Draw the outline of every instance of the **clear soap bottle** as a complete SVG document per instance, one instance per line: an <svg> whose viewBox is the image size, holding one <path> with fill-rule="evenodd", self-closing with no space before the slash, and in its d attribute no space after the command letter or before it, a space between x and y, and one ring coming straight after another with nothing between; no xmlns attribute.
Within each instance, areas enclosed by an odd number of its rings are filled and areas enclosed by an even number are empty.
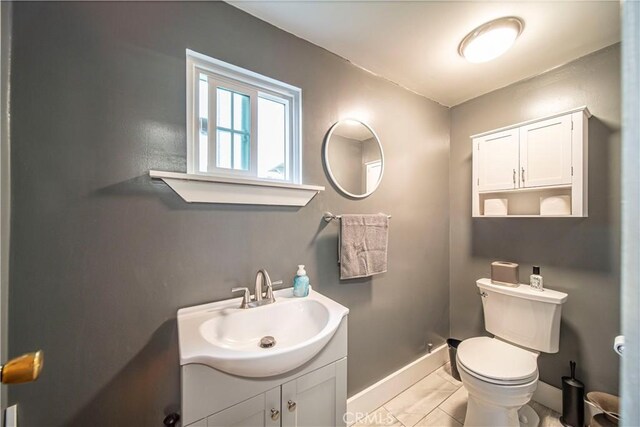
<svg viewBox="0 0 640 427"><path fill-rule="evenodd" d="M305 270L304 265L298 265L298 270L296 275L294 279L293 288L293 295L296 297L306 297L309 293L309 284L310 282Z"/></svg>
<svg viewBox="0 0 640 427"><path fill-rule="evenodd" d="M540 274L540 267L538 266L533 266L533 273L530 277L530 286L534 289L538 291L542 291L544 290L543 283L543 278Z"/></svg>

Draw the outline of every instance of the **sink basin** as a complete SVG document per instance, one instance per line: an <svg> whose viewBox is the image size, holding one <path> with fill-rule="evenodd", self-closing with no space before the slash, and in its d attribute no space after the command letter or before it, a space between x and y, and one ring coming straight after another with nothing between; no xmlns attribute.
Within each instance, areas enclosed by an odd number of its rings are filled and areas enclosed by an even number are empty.
<svg viewBox="0 0 640 427"><path fill-rule="evenodd" d="M202 364L232 374L247 377L265 377L277 375L290 371L304 364L320 352L333 336L344 316L348 314L348 309L311 289L308 297L300 298L293 297L292 288L274 291L276 303L248 309L239 309L241 298L232 299L178 310L178 326L180 353L180 361L182 365L193 363ZM274 337L275 345L265 348L261 347L261 340L265 337Z"/></svg>

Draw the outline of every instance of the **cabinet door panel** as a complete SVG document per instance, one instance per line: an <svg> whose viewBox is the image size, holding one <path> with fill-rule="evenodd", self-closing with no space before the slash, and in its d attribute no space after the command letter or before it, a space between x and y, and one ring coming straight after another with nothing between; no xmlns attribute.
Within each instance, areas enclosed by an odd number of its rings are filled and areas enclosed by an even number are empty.
<svg viewBox="0 0 640 427"><path fill-rule="evenodd" d="M474 139L474 156L477 156L475 161L477 169L477 182L473 185L477 185L479 191L483 191L504 190L518 188L519 146L519 137L518 130L514 129L497 133Z"/></svg>
<svg viewBox="0 0 640 427"><path fill-rule="evenodd" d="M281 425L280 416L280 387L268 391L262 394L249 399L217 413L207 418L207 427L275 427ZM278 416L276 420L272 420L272 409L278 411Z"/></svg>
<svg viewBox="0 0 640 427"><path fill-rule="evenodd" d="M319 369L287 383L282 386L282 404L283 412L282 427L289 427L345 426L343 417L346 410L346 357L332 364ZM296 405L293 409L291 404Z"/></svg>
<svg viewBox="0 0 640 427"><path fill-rule="evenodd" d="M571 184L572 149L571 142L572 137L571 116L567 115L524 126L520 129L520 144L521 166L524 171L522 178L522 187L534 187Z"/></svg>

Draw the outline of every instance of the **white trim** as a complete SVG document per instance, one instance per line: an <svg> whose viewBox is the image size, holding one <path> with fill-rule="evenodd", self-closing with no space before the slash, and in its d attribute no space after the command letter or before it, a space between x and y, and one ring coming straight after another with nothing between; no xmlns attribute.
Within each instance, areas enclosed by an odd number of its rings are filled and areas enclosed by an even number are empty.
<svg viewBox="0 0 640 427"><path fill-rule="evenodd" d="M213 203L236 204L271 205L286 206L305 206L319 192L324 190L323 186L304 185L262 180L257 180L189 174L176 172L169 172L150 170L149 174L151 178L161 179L168 185L185 201L189 203Z"/></svg>
<svg viewBox="0 0 640 427"><path fill-rule="evenodd" d="M621 295L622 309L621 320L622 332L625 336L625 352L621 359L620 388L622 399L621 412L623 424L629 426L640 426L640 312L638 308L640 304L640 228L638 218L640 214L640 181L638 173L640 166L640 147L638 142L640 138L640 2L626 0L621 3L622 31L622 110L623 114L622 131L622 206Z"/></svg>
<svg viewBox="0 0 640 427"><path fill-rule="evenodd" d="M448 353L446 344L444 344L425 355L396 371L364 390L351 397L347 401L347 412L349 419L349 425L355 423L355 418L358 414L362 416L375 410L393 398L448 362ZM562 414L562 390L542 381L538 381L538 386L531 399L557 412Z"/></svg>
<svg viewBox="0 0 640 427"><path fill-rule="evenodd" d="M545 406L555 411L555 412L562 413L562 390L542 381L538 381L538 385L536 390L533 395L532 400Z"/></svg>
<svg viewBox="0 0 640 427"><path fill-rule="evenodd" d="M4 411L4 427L18 427L18 417L17 404L15 404L8 408Z"/></svg>
<svg viewBox="0 0 640 427"><path fill-rule="evenodd" d="M571 114L578 112L584 112L587 118L591 118L591 114L587 107L588 106L582 106L578 107L542 117L525 121L518 123L495 129L476 134L470 136L470 138L477 138L492 134L493 133L500 132L520 127L538 122L543 120L550 119L560 116Z"/></svg>
<svg viewBox="0 0 640 427"><path fill-rule="evenodd" d="M11 41L11 3L3 1L0 5L0 35L0 159L0 362L6 360L8 352L8 302L10 221L11 199L10 143L9 98L9 88L11 53L10 45ZM0 386L0 408L4 408L7 402L6 395L6 386Z"/></svg>
<svg viewBox="0 0 640 427"><path fill-rule="evenodd" d="M538 381L538 385L536 390L533 395L532 400L551 409L557 413L562 414L562 390L556 387L542 381ZM601 410L587 400L585 395L584 403L585 413L585 421L589 421L595 415L602 412Z"/></svg>
<svg viewBox="0 0 640 427"><path fill-rule="evenodd" d="M286 188L291 189L298 189L318 191L324 191L325 187L321 186L287 183L279 181L275 181L252 179L243 179L231 177L223 177L175 172L151 170L150 169L149 174L151 178L169 178L196 181L216 182L223 183L241 185L257 186Z"/></svg>
<svg viewBox="0 0 640 427"><path fill-rule="evenodd" d="M446 343L435 349L430 353L423 356L403 367L364 390L351 397L347 401L347 414L354 419L349 418L350 424L354 422L358 414L366 414L377 409L385 403L436 370L448 362L448 353Z"/></svg>

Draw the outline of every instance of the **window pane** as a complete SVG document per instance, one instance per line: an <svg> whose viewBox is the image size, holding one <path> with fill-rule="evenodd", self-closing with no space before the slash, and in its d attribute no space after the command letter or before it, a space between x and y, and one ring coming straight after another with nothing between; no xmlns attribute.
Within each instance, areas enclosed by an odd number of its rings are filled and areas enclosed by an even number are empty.
<svg viewBox="0 0 640 427"><path fill-rule="evenodd" d="M207 172L208 166L208 116L209 118L208 109L208 85L207 76L203 74L200 74L198 84L198 110L199 126L198 139L199 149L198 170L202 172Z"/></svg>
<svg viewBox="0 0 640 427"><path fill-rule="evenodd" d="M222 168L231 168L232 166L231 134L231 132L217 130L217 135L217 158L216 156L217 167Z"/></svg>
<svg viewBox="0 0 640 427"><path fill-rule="evenodd" d="M217 88L217 126L229 129L231 128L232 98L232 92L228 90L221 88Z"/></svg>
<svg viewBox="0 0 640 427"><path fill-rule="evenodd" d="M249 96L237 93L233 93L233 112L234 130L238 131L249 132L250 130L250 98Z"/></svg>
<svg viewBox="0 0 640 427"><path fill-rule="evenodd" d="M249 136L245 134L234 133L234 156L233 154L234 161L233 168L239 170L249 170L250 145Z"/></svg>
<svg viewBox="0 0 640 427"><path fill-rule="evenodd" d="M285 104L261 97L258 100L258 176L263 178L278 179L286 179L287 138L286 131L286 111Z"/></svg>

